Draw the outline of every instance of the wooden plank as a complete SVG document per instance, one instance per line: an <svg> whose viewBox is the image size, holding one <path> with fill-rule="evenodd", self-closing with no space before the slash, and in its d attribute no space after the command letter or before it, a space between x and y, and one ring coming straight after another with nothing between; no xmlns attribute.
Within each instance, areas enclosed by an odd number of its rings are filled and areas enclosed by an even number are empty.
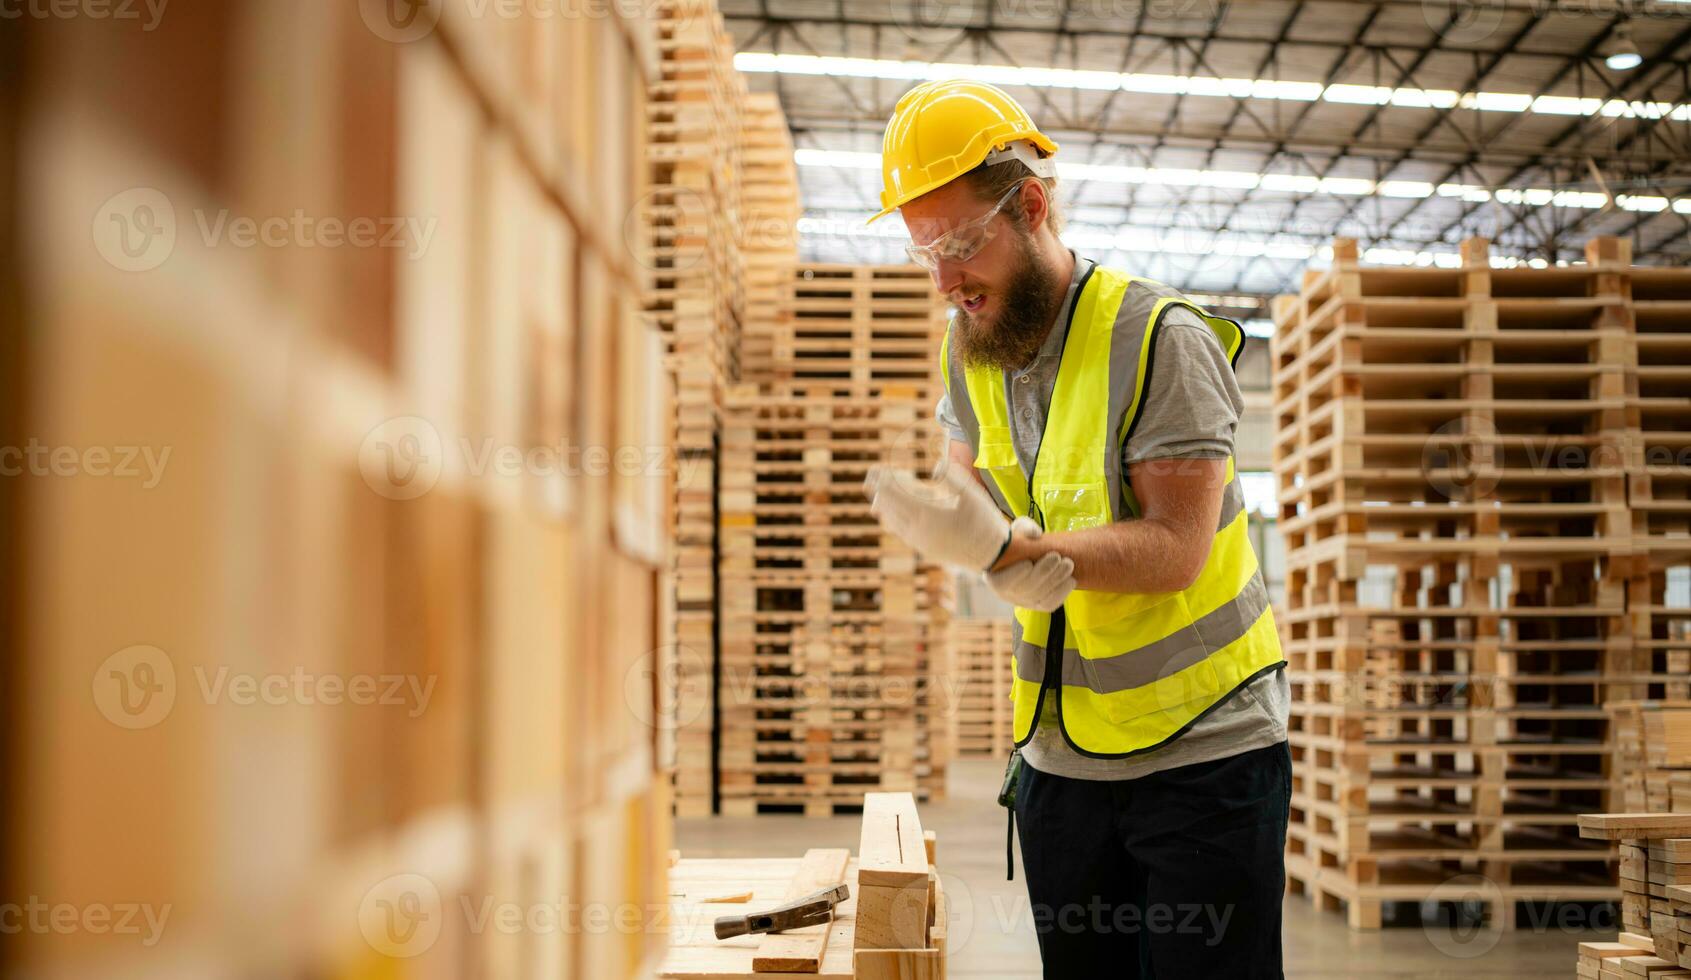
<svg viewBox="0 0 1691 980"><path fill-rule="evenodd" d="M859 852L859 882L865 886L877 885L901 887L925 882L927 877L926 850L914 796L908 793L865 793Z"/></svg>
<svg viewBox="0 0 1691 980"><path fill-rule="evenodd" d="M906 949L892 950L858 949L854 958L854 975L857 980L944 980L944 961L940 951L928 949Z"/></svg>
<svg viewBox="0 0 1691 980"><path fill-rule="evenodd" d="M753 959L753 971L758 973L777 972L817 973L830 929L828 923L764 936ZM783 898L783 903L793 901L838 884L843 880L850 855L848 849L812 849L807 851Z"/></svg>
<svg viewBox="0 0 1691 980"><path fill-rule="evenodd" d="M1615 814L1582 814L1577 817L1581 837L1605 840L1628 840L1691 837L1691 814L1655 813L1619 813Z"/></svg>

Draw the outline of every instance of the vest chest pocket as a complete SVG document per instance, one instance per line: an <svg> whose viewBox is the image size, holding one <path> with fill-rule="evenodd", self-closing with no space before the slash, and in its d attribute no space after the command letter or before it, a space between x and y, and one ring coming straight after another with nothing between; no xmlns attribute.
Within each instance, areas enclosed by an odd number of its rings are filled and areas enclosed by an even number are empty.
<svg viewBox="0 0 1691 980"><path fill-rule="evenodd" d="M1045 531L1054 532L1081 530L1105 526L1111 523L1111 510L1107 495L1107 487L1102 479L1082 482L1040 482L1037 492L1037 503L1042 526Z"/></svg>
<svg viewBox="0 0 1691 980"><path fill-rule="evenodd" d="M1006 426L982 425L979 430L979 443L974 464L976 468L991 471L1003 470L1012 467L1019 469L1019 462L1016 455L1010 428Z"/></svg>

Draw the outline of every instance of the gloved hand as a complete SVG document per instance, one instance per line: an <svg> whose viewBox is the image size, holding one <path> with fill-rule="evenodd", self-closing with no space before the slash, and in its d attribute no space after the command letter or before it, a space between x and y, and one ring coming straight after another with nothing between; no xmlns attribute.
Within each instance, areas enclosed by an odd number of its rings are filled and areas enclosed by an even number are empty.
<svg viewBox="0 0 1691 980"><path fill-rule="evenodd" d="M884 528L930 559L974 570L985 570L998 560L1010 538L1009 523L982 486L958 465L944 465L935 479L923 479L908 471L872 466L863 486L871 501L871 510Z"/></svg>
<svg viewBox="0 0 1691 980"><path fill-rule="evenodd" d="M1048 613L1057 609L1076 586L1072 559L1054 552L1048 552L1036 560L1022 560L997 571L984 571L982 578L994 594L1015 606ZM1012 534L1019 534L1030 539L1037 539L1042 533L1037 523L1026 517L1018 517L1012 524Z"/></svg>

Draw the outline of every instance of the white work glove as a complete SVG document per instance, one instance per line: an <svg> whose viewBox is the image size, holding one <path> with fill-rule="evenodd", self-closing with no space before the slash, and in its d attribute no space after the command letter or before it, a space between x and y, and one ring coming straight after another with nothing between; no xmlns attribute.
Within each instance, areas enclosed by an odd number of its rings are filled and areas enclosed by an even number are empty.
<svg viewBox="0 0 1691 980"><path fill-rule="evenodd" d="M972 571L987 569L1000 557L1010 538L1009 523L988 494L972 475L956 465L942 465L937 479L924 479L910 472L877 466L870 468L863 487L871 502L871 510L886 531L895 535L929 559L963 567Z"/></svg>
<svg viewBox="0 0 1691 980"><path fill-rule="evenodd" d="M1050 613L1057 609L1076 586L1072 559L1054 552L1048 552L1036 560L1022 560L997 571L983 571L982 579L995 595L1015 606ZM1012 524L1012 534L1019 533L1030 539L1037 539L1042 533L1037 523L1026 517L1018 517Z"/></svg>

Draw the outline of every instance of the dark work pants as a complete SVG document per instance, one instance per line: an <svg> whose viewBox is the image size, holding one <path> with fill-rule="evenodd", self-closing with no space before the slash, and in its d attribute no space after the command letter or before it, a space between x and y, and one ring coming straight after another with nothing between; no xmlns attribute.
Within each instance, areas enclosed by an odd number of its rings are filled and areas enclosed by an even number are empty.
<svg viewBox="0 0 1691 980"><path fill-rule="evenodd" d="M1025 874L1046 978L1230 978L1281 977L1281 908L1284 886L1284 851L1291 783L1289 749L1282 743L1224 759L1167 770L1132 780L1105 782L1065 778L1023 767L1016 795L1016 814Z"/></svg>

